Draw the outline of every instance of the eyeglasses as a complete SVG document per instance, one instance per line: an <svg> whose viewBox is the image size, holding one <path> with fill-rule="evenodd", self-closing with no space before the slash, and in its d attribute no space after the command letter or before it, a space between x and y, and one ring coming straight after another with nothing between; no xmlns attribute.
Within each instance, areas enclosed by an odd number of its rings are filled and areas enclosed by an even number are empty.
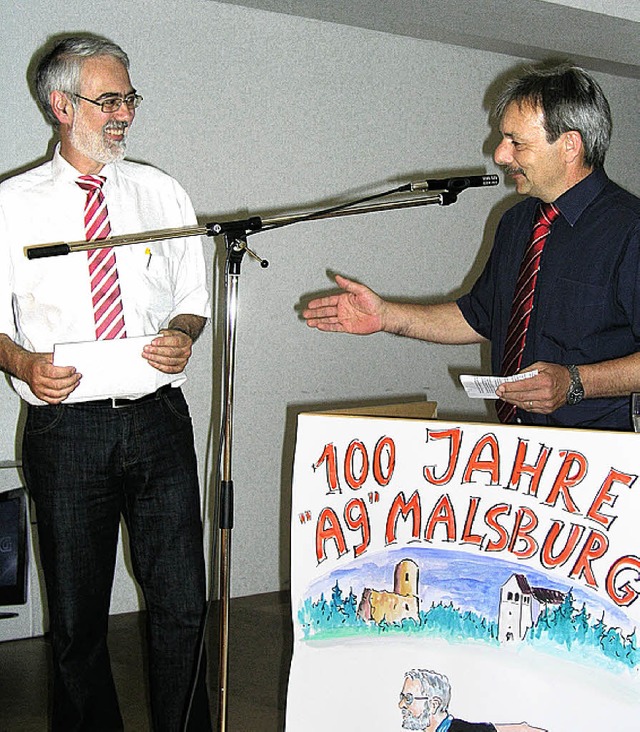
<svg viewBox="0 0 640 732"><path fill-rule="evenodd" d="M133 93L124 97L118 96L113 96L100 100L93 100L75 93L69 92L73 96L100 107L103 113L113 113L119 110L123 102L130 111L138 107L143 99L141 95Z"/></svg>
<svg viewBox="0 0 640 732"><path fill-rule="evenodd" d="M410 707L414 700L427 700L431 697L425 696L416 696L411 693L405 693L401 692L399 696L399 702L400 704L404 701Z"/></svg>

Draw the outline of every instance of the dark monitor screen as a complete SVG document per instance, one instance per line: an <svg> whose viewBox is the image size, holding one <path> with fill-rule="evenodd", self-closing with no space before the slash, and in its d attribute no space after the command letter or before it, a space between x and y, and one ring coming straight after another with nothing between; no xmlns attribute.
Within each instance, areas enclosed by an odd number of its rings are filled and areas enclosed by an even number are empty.
<svg viewBox="0 0 640 732"><path fill-rule="evenodd" d="M26 603L27 597L27 526L26 493L23 488L0 492L0 605L16 605Z"/></svg>

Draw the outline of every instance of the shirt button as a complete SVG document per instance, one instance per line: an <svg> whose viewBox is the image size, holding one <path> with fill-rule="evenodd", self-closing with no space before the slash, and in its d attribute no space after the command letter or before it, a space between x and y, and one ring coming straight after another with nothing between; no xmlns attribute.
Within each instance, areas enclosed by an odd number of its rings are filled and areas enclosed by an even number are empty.
<svg viewBox="0 0 640 732"><path fill-rule="evenodd" d="M522 424L522 418L518 417L517 416L516 421L518 424Z"/></svg>

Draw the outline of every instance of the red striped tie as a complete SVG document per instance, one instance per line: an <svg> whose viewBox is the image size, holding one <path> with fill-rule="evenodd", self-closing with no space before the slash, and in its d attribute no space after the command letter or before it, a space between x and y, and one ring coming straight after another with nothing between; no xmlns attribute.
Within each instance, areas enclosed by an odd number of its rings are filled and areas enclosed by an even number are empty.
<svg viewBox="0 0 640 732"><path fill-rule="evenodd" d="M524 253L514 295L502 362L501 375L506 376L515 374L520 370L530 316L533 309L535 288L543 249L553 223L560 212L553 203L542 203L538 208L538 216L534 224L529 242ZM500 421L504 423L512 422L516 412L516 407L503 401L497 401L496 410Z"/></svg>
<svg viewBox="0 0 640 732"><path fill-rule="evenodd" d="M123 309L114 249L110 247L87 250L96 333L96 339L113 339L126 337ZM107 238L111 231L106 203L102 188L106 178L101 176L85 175L76 180L77 185L87 193L84 212L85 236L87 242Z"/></svg>

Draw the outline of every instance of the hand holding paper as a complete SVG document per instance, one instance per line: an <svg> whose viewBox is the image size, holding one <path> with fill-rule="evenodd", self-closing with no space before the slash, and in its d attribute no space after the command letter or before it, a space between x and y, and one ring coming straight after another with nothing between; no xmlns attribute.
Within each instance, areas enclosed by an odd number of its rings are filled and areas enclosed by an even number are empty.
<svg viewBox="0 0 640 732"><path fill-rule="evenodd" d="M140 337L77 343L57 344L54 348L54 365L63 366L74 366L83 376L78 386L67 399L66 403L114 397L136 398L154 392L161 386L171 383L181 384L187 379L182 372L175 374L164 373L153 367L142 355L142 350L158 336L150 335Z"/></svg>
<svg viewBox="0 0 640 732"><path fill-rule="evenodd" d="M177 374L182 372L186 367L192 352L192 340L188 335L180 330L174 330L168 327L143 347L142 355L153 368L168 374Z"/></svg>
<svg viewBox="0 0 640 732"><path fill-rule="evenodd" d="M37 398L49 404L58 404L66 400L70 394L75 390L81 378L81 374L72 366L58 366L53 363L53 353L33 353L18 349L27 356L20 359L21 367L14 372L18 378L26 383Z"/></svg>
<svg viewBox="0 0 640 732"><path fill-rule="evenodd" d="M539 370L534 370L523 372L507 377L499 377L484 375L461 375L460 380L469 398L498 399L496 392L497 387L503 383L518 381L536 376Z"/></svg>

